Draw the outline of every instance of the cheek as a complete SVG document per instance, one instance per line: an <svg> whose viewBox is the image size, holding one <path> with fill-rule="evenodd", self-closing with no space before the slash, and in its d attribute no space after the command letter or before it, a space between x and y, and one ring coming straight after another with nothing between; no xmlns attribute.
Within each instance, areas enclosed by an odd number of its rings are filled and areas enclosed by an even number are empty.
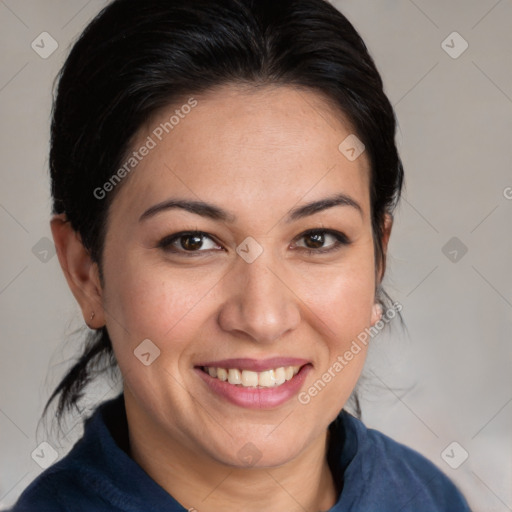
<svg viewBox="0 0 512 512"><path fill-rule="evenodd" d="M370 325L372 309L375 298L375 273L373 255L367 251L358 251L342 262L329 267L311 267L301 277L300 296L318 315L325 325L326 334L337 344L343 345L349 338L353 337Z"/></svg>
<svg viewBox="0 0 512 512"><path fill-rule="evenodd" d="M132 353L136 346L145 339L151 339L161 350L172 338L173 352L178 355L186 345L193 333L194 326L200 325L199 316L204 316L202 301L207 298L208 291L214 287L216 281L211 273L198 272L194 274L191 270L171 271L163 265L150 264L135 258L127 258L114 268L105 264L105 290L104 301L107 312L109 330L116 353L122 358L124 353Z"/></svg>
<svg viewBox="0 0 512 512"><path fill-rule="evenodd" d="M316 322L317 330L322 333L315 351L318 356L317 365L316 379L326 372L330 373L331 377L335 374L337 378L331 378L326 374L324 379L328 379L330 391L323 396L325 400L333 405L332 414L334 416L349 396L358 379L364 365L368 345L360 342L360 337L371 324L371 309L373 304L372 281L362 282L354 276L340 276L337 280L331 281L317 302L315 308L321 320Z"/></svg>
<svg viewBox="0 0 512 512"><path fill-rule="evenodd" d="M313 417L327 417L329 422L334 420L346 403L353 391L364 367L368 346L366 333L371 325L371 313L374 300L374 280L366 274L357 272L354 267L351 273L347 267L347 273L341 272L324 283L323 292L309 298L312 308L318 316L315 324L317 332L321 332L321 337L316 339L315 353L316 357L315 371L310 374L298 398L304 412L309 411Z"/></svg>

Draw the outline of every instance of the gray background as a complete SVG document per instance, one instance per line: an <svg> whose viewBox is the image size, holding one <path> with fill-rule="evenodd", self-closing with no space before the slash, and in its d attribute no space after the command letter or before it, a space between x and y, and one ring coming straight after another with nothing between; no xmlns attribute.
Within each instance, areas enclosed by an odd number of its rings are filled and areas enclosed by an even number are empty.
<svg viewBox="0 0 512 512"><path fill-rule="evenodd" d="M383 76L387 92L396 109L399 125L398 140L406 171L406 188L392 235L386 287L391 296L402 304L407 331L397 325L375 338L363 381L363 421L426 455L458 484L475 511L512 511L512 354L511 341L512 286L511 259L512 181L512 0L375 0L334 1L361 32ZM69 426L66 438L59 440L37 423L45 402L78 348L81 338L70 334L83 323L48 242L50 205L47 166L48 138L52 83L74 38L106 2L98 0L0 0L0 40L2 51L0 73L1 136L0 213L1 238L0 297L1 346L0 371L0 508L11 505L22 491L42 470L30 455L42 441L48 441L62 457L80 434L80 427ZM58 42L58 49L44 60L30 46L45 30ZM107 384L98 383L91 392L91 403L117 393ZM450 57L464 48L459 36L447 37L456 30L470 46L457 58Z"/></svg>

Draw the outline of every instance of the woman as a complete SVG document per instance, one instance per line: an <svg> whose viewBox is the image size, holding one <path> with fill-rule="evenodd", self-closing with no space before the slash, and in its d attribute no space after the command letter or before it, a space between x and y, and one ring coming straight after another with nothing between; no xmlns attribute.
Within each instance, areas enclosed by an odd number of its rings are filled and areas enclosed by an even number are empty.
<svg viewBox="0 0 512 512"><path fill-rule="evenodd" d="M86 422L84 435L67 456L39 476L25 491L12 511L283 511L468 511L468 506L456 487L431 463L417 453L370 429L343 409L363 369L370 329L379 329L395 312L381 288L393 211L400 194L404 172L396 149L394 114L373 61L352 25L324 0L116 0L99 13L75 45L61 73L54 107L50 161L54 210L51 226L61 266L86 322L96 334L50 399L58 398L58 418L76 404L95 364L118 365L123 379L123 394L99 407Z"/></svg>

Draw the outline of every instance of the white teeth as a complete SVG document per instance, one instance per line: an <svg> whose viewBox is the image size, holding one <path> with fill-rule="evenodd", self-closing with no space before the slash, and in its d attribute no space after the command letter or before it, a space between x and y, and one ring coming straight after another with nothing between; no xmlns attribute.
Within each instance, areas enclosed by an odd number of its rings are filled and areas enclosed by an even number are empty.
<svg viewBox="0 0 512 512"><path fill-rule="evenodd" d="M242 372L241 378L241 382L244 387L254 387L258 386L258 373L252 371L244 370Z"/></svg>
<svg viewBox="0 0 512 512"><path fill-rule="evenodd" d="M273 370L269 370L262 372L259 374L258 381L259 385L263 387L273 387L275 384L276 379L275 378L275 371Z"/></svg>
<svg viewBox="0 0 512 512"><path fill-rule="evenodd" d="M223 381L227 381L233 385L240 385L244 387L260 387L269 388L279 386L292 379L300 370L301 366L288 366L268 370L261 372L257 372L248 370L228 369L217 367L204 367L204 371L212 377Z"/></svg>
<svg viewBox="0 0 512 512"><path fill-rule="evenodd" d="M242 383L241 376L241 372L237 369L229 369L228 372L228 382L231 384L240 384Z"/></svg>
<svg viewBox="0 0 512 512"><path fill-rule="evenodd" d="M280 367L275 370L275 375L276 385L280 385L284 383L286 380L285 371L284 367Z"/></svg>

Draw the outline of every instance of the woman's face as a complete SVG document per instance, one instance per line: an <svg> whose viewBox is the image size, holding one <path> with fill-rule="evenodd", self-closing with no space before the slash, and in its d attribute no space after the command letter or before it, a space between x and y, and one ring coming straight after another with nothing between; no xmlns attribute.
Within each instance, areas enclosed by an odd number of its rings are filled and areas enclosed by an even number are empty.
<svg viewBox="0 0 512 512"><path fill-rule="evenodd" d="M340 151L339 145L352 133L348 124L317 93L288 87L245 90L227 86L196 98L197 105L189 110L178 105L162 110L139 132L131 150L147 153L130 173L111 206L103 256L104 285L102 295L108 329L123 376L130 427L174 443L198 455L236 466L275 466L291 460L323 436L353 390L364 363L365 345L348 361L344 356L358 335L378 319L375 301L376 273L369 201L369 162L365 153L353 161ZM178 109L181 115L168 134L161 127ZM201 231L175 238L178 233ZM307 392L317 381L316 392ZM151 149L138 151L144 144Z"/></svg>

